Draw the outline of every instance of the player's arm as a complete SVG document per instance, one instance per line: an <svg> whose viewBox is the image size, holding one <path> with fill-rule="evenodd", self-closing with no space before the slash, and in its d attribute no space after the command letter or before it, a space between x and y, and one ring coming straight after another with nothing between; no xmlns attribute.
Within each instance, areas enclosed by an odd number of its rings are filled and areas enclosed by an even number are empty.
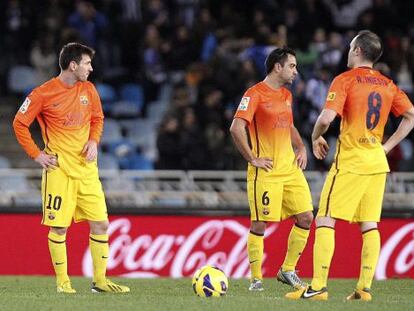
<svg viewBox="0 0 414 311"><path fill-rule="evenodd" d="M19 143L28 155L30 157L36 162L40 164L44 169L54 169L58 166L57 159L54 155L49 155L42 151L41 151L32 138L29 128L32 123L41 110L41 102L38 100L36 95L32 93L24 102L19 110L16 114L15 118L13 122L13 126L16 137Z"/></svg>
<svg viewBox="0 0 414 311"><path fill-rule="evenodd" d="M98 144L103 131L104 115L103 116L102 105L99 96L95 88L92 85L92 109L90 125L90 131L89 138L84 147L81 154L84 154L87 161L92 161L96 160L98 151Z"/></svg>
<svg viewBox="0 0 414 311"><path fill-rule="evenodd" d="M255 157L248 143L248 139L246 130L247 122L246 120L236 117L233 121L230 128L230 132L232 136L234 142L238 150L244 158L244 159L250 163L255 167L262 168L266 171L270 171L273 167L273 163L272 159L268 158L261 158Z"/></svg>
<svg viewBox="0 0 414 311"><path fill-rule="evenodd" d="M296 127L292 124L290 130L292 142L293 146L295 150L295 160L297 164L301 169L305 169L307 164L307 155L306 148L300 135Z"/></svg>
<svg viewBox="0 0 414 311"><path fill-rule="evenodd" d="M318 118L314 127L312 134L312 147L314 156L319 160L324 159L327 155L329 147L326 141L322 136L328 129L330 125L337 115L338 114L342 116L344 105L346 101L347 95L347 90L352 80L343 75L338 75L332 82L327 95L325 106Z"/></svg>
<svg viewBox="0 0 414 311"><path fill-rule="evenodd" d="M391 136L383 145L384 150L387 154L390 151L406 137L414 127L414 109L412 106L411 108L402 114L402 119L397 129Z"/></svg>
<svg viewBox="0 0 414 311"><path fill-rule="evenodd" d="M312 144L313 152L316 158L320 160L326 157L327 153L328 153L329 147L326 141L322 136L328 129L330 125L335 118L338 113L334 110L327 108L323 109L316 122L312 134Z"/></svg>

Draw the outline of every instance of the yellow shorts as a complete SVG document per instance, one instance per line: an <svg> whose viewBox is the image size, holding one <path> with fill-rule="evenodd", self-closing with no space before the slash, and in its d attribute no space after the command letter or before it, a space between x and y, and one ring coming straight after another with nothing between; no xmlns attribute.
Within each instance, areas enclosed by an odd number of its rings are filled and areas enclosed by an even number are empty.
<svg viewBox="0 0 414 311"><path fill-rule="evenodd" d="M304 212L313 211L312 199L309 187L305 177L302 171L298 170L294 177L290 180L281 182L263 181L257 181L251 180L247 182L249 207L250 205L251 220L256 221L279 221Z"/></svg>
<svg viewBox="0 0 414 311"><path fill-rule="evenodd" d="M383 197L385 189L386 173L366 175L360 175L340 170L331 169L327 176L321 195L319 207L318 216L329 216L333 218L346 220L350 222L367 222L369 221L376 222L380 221Z"/></svg>
<svg viewBox="0 0 414 311"><path fill-rule="evenodd" d="M52 171L43 170L42 183L42 197L43 213L42 224L54 227L69 227L73 218L75 222L87 220L96 221L103 221L108 219L107 210L101 183L99 179L78 180L69 177L59 168Z"/></svg>

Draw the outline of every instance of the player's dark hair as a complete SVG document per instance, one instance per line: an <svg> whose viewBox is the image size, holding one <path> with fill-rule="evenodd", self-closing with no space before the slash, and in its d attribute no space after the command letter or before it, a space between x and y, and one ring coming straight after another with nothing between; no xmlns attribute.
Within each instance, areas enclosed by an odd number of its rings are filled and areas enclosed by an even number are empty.
<svg viewBox="0 0 414 311"><path fill-rule="evenodd" d="M82 55L87 55L92 59L95 53L95 50L85 45L78 43L73 42L65 45L62 48L59 55L59 65L62 71L68 69L70 62L75 61L78 65L82 59Z"/></svg>
<svg viewBox="0 0 414 311"><path fill-rule="evenodd" d="M270 74L274 67L276 63L278 63L282 65L280 66L284 66L289 54L295 56L296 56L296 54L294 50L290 48L286 47L282 47L284 48L277 48L272 51L271 52L267 57L265 61L265 67L267 76L269 74Z"/></svg>
<svg viewBox="0 0 414 311"><path fill-rule="evenodd" d="M361 30L358 34L355 40L354 48L360 47L364 58L365 59L374 63L378 61L381 56L383 52L383 45L381 40L378 35L368 30Z"/></svg>

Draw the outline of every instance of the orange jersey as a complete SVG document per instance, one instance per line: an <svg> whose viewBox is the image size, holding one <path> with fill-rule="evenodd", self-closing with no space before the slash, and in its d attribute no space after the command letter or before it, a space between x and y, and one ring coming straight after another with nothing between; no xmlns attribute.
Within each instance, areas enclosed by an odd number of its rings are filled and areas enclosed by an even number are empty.
<svg viewBox="0 0 414 311"><path fill-rule="evenodd" d="M273 168L269 173L262 169L257 169L249 163L248 170L248 180L264 180L275 179L278 181L289 180L298 168L295 162L295 156L292 145L290 131L293 124L292 105L292 96L289 90L283 87L276 90L272 88L262 81L247 90L242 98L234 117L243 119L248 122L248 126L252 151L256 157L267 157L273 159Z"/></svg>
<svg viewBox="0 0 414 311"><path fill-rule="evenodd" d="M40 150L31 137L29 127L36 117L41 129L46 153L57 155L59 165L67 175L76 178L97 177L97 162L87 162L82 152L84 146L89 139L99 142L103 127L103 113L99 95L91 82L78 82L72 86L65 85L59 78L54 78L34 89L25 100L15 117L13 124L17 139L29 156L33 158L39 156Z"/></svg>
<svg viewBox="0 0 414 311"><path fill-rule="evenodd" d="M382 146L383 132L391 110L396 117L410 109L412 105L406 94L399 89L392 81L377 71L367 67L359 67L350 70L336 77L332 83L326 101L325 108L334 110L342 117L340 134L338 141L334 165L336 169L341 169L358 174L370 174L388 172L389 168L385 153Z"/></svg>

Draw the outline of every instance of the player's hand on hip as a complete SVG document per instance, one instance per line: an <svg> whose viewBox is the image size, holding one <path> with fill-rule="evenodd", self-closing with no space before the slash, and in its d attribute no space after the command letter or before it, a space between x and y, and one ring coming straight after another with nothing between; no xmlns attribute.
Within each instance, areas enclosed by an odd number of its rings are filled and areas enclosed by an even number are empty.
<svg viewBox="0 0 414 311"><path fill-rule="evenodd" d="M250 163L255 167L264 169L267 172L271 171L273 167L273 160L269 158L263 157L265 158L254 158Z"/></svg>
<svg viewBox="0 0 414 311"><path fill-rule="evenodd" d="M58 163L57 158L55 155L51 155L44 153L46 152L41 151L39 155L34 159L34 161L40 164L44 169L49 170L53 170L57 168L58 167Z"/></svg>
<svg viewBox="0 0 414 311"><path fill-rule="evenodd" d="M82 154L84 154L87 161L92 161L96 160L97 156L97 142L93 140L89 140L85 145L82 151Z"/></svg>
<svg viewBox="0 0 414 311"><path fill-rule="evenodd" d="M295 159L297 166L303 170L306 168L307 164L307 152L305 147L304 146L300 148L298 148L295 152Z"/></svg>
<svg viewBox="0 0 414 311"><path fill-rule="evenodd" d="M312 142L313 152L313 153L317 159L321 160L325 158L327 156L329 148L329 146L325 139L321 136L320 135L317 139Z"/></svg>

